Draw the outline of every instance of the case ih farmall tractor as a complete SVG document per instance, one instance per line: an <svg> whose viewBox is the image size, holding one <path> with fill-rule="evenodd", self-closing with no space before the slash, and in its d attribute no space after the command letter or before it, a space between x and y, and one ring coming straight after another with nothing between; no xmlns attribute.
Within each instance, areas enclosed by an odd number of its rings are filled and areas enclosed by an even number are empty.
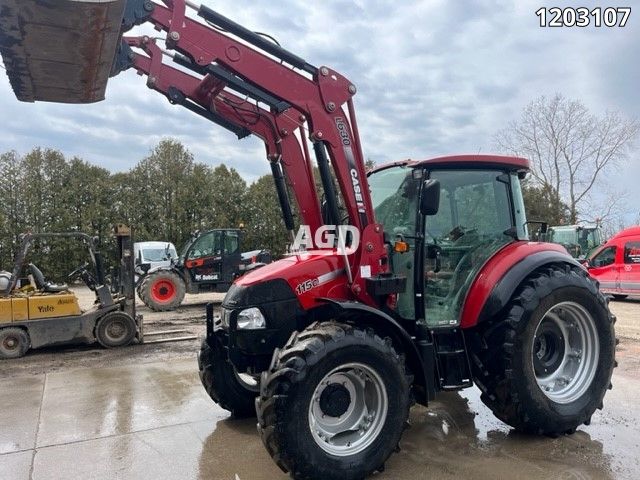
<svg viewBox="0 0 640 480"><path fill-rule="evenodd" d="M207 307L207 333L199 356L201 379L212 399L238 416L257 414L260 436L275 462L297 479L358 479L382 468L389 455L397 448L413 401L426 405L440 392L479 386L483 402L503 421L521 431L552 435L572 433L601 407L614 367L614 320L594 280L558 245L528 242L520 182L529 167L526 159L486 155L455 156L422 161L405 160L383 167L366 176L353 101L357 88L336 70L312 64L211 9L186 0L142 1L91 1L2 0L2 51L10 80L19 99L82 102L102 100L109 72L132 68L147 78L147 86L176 103L234 132L239 138L253 133L264 140L288 231L295 226L288 191L293 191L301 220L314 234L327 225L348 224L359 232L359 243L354 235L339 237L336 248L298 252L237 279L226 295L220 319ZM166 51L151 37L121 37L130 27L147 22L166 34ZM326 203L318 201L313 174L314 159L319 170Z"/></svg>

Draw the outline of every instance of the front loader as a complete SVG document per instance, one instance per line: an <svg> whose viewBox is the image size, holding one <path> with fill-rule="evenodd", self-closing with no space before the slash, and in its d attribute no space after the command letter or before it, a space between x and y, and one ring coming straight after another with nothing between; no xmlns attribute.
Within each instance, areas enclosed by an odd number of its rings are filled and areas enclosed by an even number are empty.
<svg viewBox="0 0 640 480"><path fill-rule="evenodd" d="M111 348L128 345L135 339L142 343L143 337L142 316L136 315L133 285L133 262L131 233L128 227L119 224L113 231L117 240L118 260L118 290L112 293L105 279L102 255L98 249L96 239L86 234L78 232L58 233L28 233L23 235L11 272L0 272L0 358L17 358L23 356L28 350L48 346L98 343L104 347ZM64 284L54 284L46 280L41 270L34 263L25 264L29 250L35 241L48 239L74 239L83 243L87 248L91 262L84 263L68 275L70 282L80 277L85 285L95 293L96 299L94 305L86 311L81 310L77 296ZM23 269L28 272L27 278L22 275Z"/></svg>
<svg viewBox="0 0 640 480"><path fill-rule="evenodd" d="M282 469L298 479L359 479L383 468L387 458L397 449L413 400L426 406L440 392L479 386L483 402L502 420L517 430L550 435L572 433L602 407L615 363L614 319L593 278L558 245L529 242L520 182L530 167L526 159L493 155L465 155L395 162L366 175L353 100L358 88L336 70L313 64L212 9L188 0L75 2L61 0L59 11L43 0L0 0L8 19L0 25L3 35L0 44L14 90L19 99L84 103L102 99L107 80L102 63L112 57L112 75L130 68L147 77L147 86L176 104L234 133L239 139L253 133L264 141L287 231L294 232L293 210L314 238L333 232L329 246L299 251L237 279L226 294L220 318L207 308L207 332L199 357L201 382L213 400L237 416L258 414L258 429L267 450ZM80 51L94 54L37 50L54 30L62 40L73 31ZM147 23L165 35L164 39L124 35L132 26ZM99 24L86 34L85 8L99 9L86 18ZM314 167L319 171L323 202L316 195ZM50 52L46 75L38 62ZM49 13L46 23L34 11Z"/></svg>

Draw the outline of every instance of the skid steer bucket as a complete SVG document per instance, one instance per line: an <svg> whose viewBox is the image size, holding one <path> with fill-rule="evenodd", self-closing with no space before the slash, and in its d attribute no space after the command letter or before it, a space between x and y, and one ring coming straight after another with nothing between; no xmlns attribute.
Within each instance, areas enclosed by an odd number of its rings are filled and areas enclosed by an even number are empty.
<svg viewBox="0 0 640 480"><path fill-rule="evenodd" d="M18 99L25 102L43 101L67 103L91 103L104 99L107 82L119 40L125 0L0 0L0 50L11 85Z"/></svg>

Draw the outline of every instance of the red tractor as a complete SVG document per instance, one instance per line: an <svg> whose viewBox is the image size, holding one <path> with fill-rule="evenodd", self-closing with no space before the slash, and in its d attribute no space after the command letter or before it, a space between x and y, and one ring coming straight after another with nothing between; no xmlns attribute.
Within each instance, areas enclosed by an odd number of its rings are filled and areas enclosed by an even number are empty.
<svg viewBox="0 0 640 480"><path fill-rule="evenodd" d="M0 45L15 93L21 100L96 101L103 98L106 85L105 59L114 58L111 73L130 68L147 77L147 85L178 104L234 132L239 138L252 133L264 140L287 229L293 232L294 222L289 191L293 192L301 220L313 235L333 227L340 233L334 245L319 250L299 251L237 279L226 294L220 319L210 305L207 310L207 332L199 357L201 381L212 399L238 416L257 414L259 432L268 451L283 470L300 479L360 479L383 467L389 455L397 448L413 401L426 405L440 392L479 386L483 402L503 421L521 431L552 435L572 433L601 407L615 364L614 319L593 278L558 245L529 242L520 182L530 166L526 159L486 155L455 156L422 161L405 160L376 169L367 179L353 102L356 86L332 68L312 64L211 9L186 0L61 1L55 10L45 0L3 0ZM121 37L122 33L145 22L166 33L166 51L151 37ZM74 49L41 49L50 55L46 69L31 49L50 43L54 31L61 40L78 44ZM314 163L318 168L325 202L321 203L315 190ZM163 55L179 67L163 62Z"/></svg>

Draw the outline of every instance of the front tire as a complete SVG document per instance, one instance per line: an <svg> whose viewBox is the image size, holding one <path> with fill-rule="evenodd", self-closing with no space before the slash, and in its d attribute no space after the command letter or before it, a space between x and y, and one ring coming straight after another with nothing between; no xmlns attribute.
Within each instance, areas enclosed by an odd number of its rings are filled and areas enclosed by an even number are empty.
<svg viewBox="0 0 640 480"><path fill-rule="evenodd" d="M0 329L0 359L14 359L24 356L30 347L30 341L29 336L26 331L20 328L10 327L12 328L4 328Z"/></svg>
<svg viewBox="0 0 640 480"><path fill-rule="evenodd" d="M182 278L175 272L165 270L151 273L144 277L139 287L138 292L140 298L146 306L155 311L167 311L174 310L179 307L183 300L185 295L186 287Z"/></svg>
<svg viewBox="0 0 640 480"><path fill-rule="evenodd" d="M95 330L95 335L97 340L100 345L106 348L115 348L129 345L135 337L136 333L136 325L134 319L124 312L116 311L107 314L99 320Z"/></svg>
<svg viewBox="0 0 640 480"><path fill-rule="evenodd" d="M255 400L259 393L259 381L246 374L239 374L227 359L219 348L211 348L204 338L198 358L199 374L203 386L212 400L223 408L231 412L234 417L239 418L251 417L255 416Z"/></svg>
<svg viewBox="0 0 640 480"><path fill-rule="evenodd" d="M345 324L331 322L313 324L301 333L294 333L282 351L275 351L271 368L262 374L261 395L256 401L259 422L258 428L267 450L283 471L288 472L296 479L362 479L377 470L382 470L387 459L397 447L407 419L410 405L410 378L405 371L404 361L393 348L390 339L382 339L371 330L362 330Z"/></svg>
<svg viewBox="0 0 640 480"><path fill-rule="evenodd" d="M596 409L601 409L604 395L608 389L615 364L615 337L613 325L615 318L610 314L604 297L598 290L596 283L581 268L566 266L552 266L538 271L526 280L516 293L507 307L504 317L481 328L474 349L475 358L474 377L483 392L481 399L498 418L520 431L551 435L573 433L578 426L589 422Z"/></svg>

